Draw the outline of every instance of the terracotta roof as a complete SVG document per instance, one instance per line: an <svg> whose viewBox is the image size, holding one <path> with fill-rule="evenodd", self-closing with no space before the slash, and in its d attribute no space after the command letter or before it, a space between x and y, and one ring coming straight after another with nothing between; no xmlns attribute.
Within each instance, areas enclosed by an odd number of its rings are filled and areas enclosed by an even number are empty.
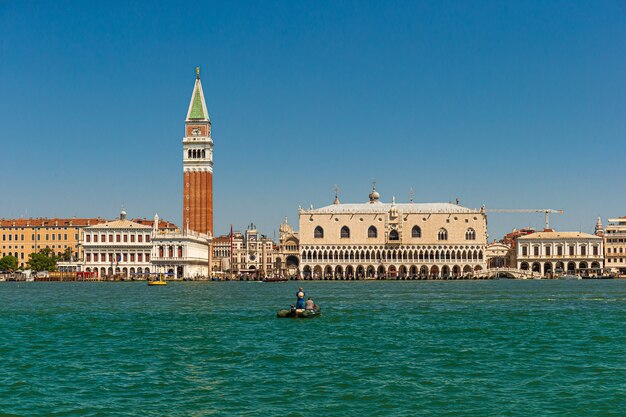
<svg viewBox="0 0 626 417"><path fill-rule="evenodd" d="M27 219L21 218L17 219L0 219L0 227L63 227L74 226L83 227L105 222L108 220L100 218L31 218Z"/></svg>
<svg viewBox="0 0 626 417"><path fill-rule="evenodd" d="M102 228L111 229L126 229L131 228L149 230L153 227L145 225L129 220L124 219L124 220L119 219L117 220L109 221L88 227L85 229L104 229Z"/></svg>
<svg viewBox="0 0 626 417"><path fill-rule="evenodd" d="M163 220L159 220L159 229L177 229L178 227L174 224L170 222ZM132 221L143 225L153 227L154 221L149 219L145 219L135 218L137 219L132 219Z"/></svg>

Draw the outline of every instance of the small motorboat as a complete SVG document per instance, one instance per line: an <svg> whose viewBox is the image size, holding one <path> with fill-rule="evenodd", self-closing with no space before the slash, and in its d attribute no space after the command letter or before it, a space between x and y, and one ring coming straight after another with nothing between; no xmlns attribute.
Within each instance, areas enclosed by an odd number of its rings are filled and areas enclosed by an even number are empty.
<svg viewBox="0 0 626 417"><path fill-rule="evenodd" d="M277 318L312 318L317 317L321 315L321 309L318 305L313 310L301 309L282 309L277 312Z"/></svg>
<svg viewBox="0 0 626 417"><path fill-rule="evenodd" d="M158 280L148 281L148 286L163 286L167 285L167 281L164 280L162 275L159 275Z"/></svg>

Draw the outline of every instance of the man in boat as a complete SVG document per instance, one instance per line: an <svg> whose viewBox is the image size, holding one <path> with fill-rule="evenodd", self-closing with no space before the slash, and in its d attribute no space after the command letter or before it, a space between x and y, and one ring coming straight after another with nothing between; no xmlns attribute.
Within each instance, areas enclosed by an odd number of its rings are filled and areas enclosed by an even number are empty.
<svg viewBox="0 0 626 417"><path fill-rule="evenodd" d="M299 288L296 294L297 298L296 308L299 309L304 309L305 307L305 298L304 300L305 294L303 288Z"/></svg>
<svg viewBox="0 0 626 417"><path fill-rule="evenodd" d="M315 310L315 306L316 308L314 301L309 297L306 302L305 305L305 309L308 310Z"/></svg>

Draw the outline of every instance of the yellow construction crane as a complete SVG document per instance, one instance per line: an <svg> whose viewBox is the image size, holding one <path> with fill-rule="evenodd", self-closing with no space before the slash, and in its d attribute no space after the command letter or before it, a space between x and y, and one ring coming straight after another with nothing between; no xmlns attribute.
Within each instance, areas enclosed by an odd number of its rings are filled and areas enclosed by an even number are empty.
<svg viewBox="0 0 626 417"><path fill-rule="evenodd" d="M558 214L563 214L564 212L563 210L545 209L487 209L486 212L514 213L529 213L538 212L545 213L545 229L549 229L549 216L551 213Z"/></svg>

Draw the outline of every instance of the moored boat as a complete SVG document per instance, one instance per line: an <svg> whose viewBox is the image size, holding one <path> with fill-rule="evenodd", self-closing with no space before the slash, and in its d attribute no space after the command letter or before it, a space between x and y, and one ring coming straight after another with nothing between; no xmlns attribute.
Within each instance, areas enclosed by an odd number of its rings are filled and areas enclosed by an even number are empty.
<svg viewBox="0 0 626 417"><path fill-rule="evenodd" d="M167 281L164 280L162 275L159 275L158 279L153 281L148 281L148 286L162 286L167 285Z"/></svg>
<svg viewBox="0 0 626 417"><path fill-rule="evenodd" d="M579 276L571 274L568 274L560 276L559 275L558 279L563 280L580 280L583 278Z"/></svg>
<svg viewBox="0 0 626 417"><path fill-rule="evenodd" d="M262 282L284 282L288 281L288 279L284 277L267 277L263 279Z"/></svg>

